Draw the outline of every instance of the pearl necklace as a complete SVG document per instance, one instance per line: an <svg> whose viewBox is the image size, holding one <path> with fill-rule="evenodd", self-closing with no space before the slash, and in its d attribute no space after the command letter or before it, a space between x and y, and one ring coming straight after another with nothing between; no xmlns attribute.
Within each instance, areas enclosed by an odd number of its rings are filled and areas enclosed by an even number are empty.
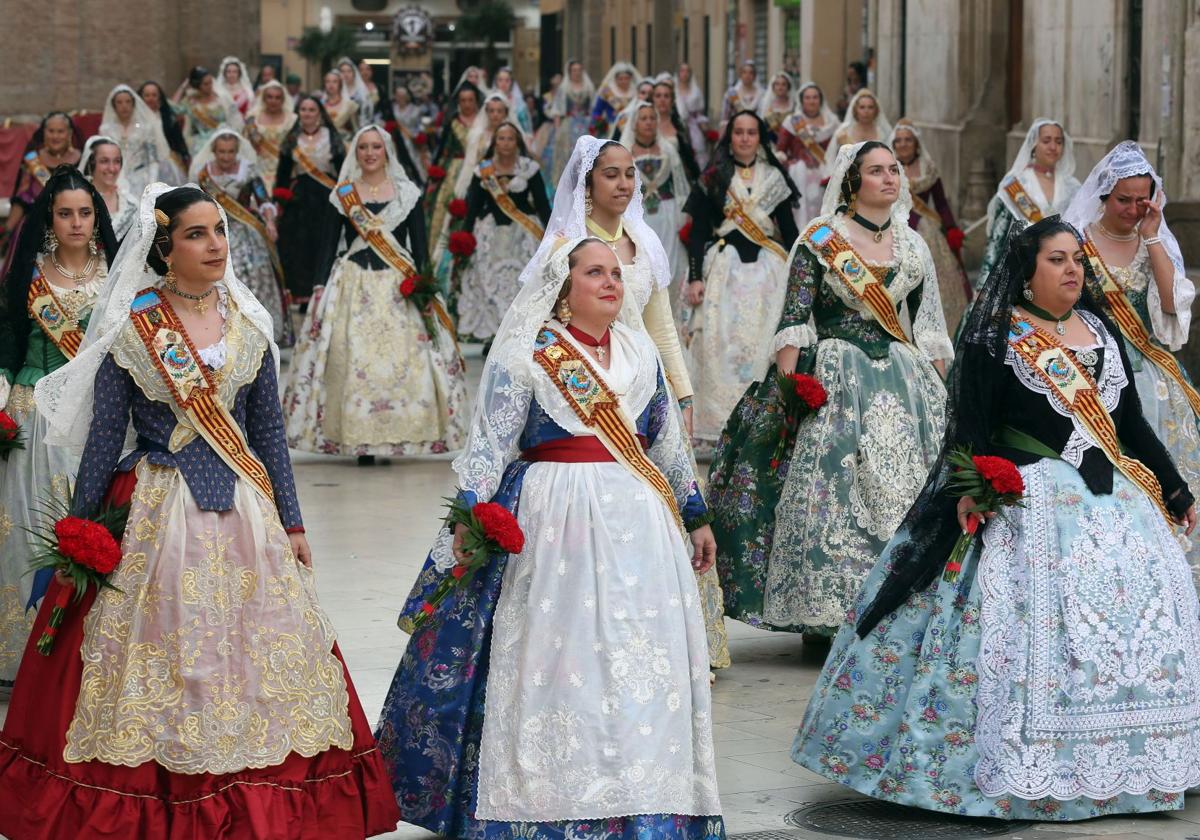
<svg viewBox="0 0 1200 840"><path fill-rule="evenodd" d="M69 279L78 286L87 281L92 274L96 264L96 255L92 254L81 271L79 272L70 271L61 264L57 258L57 248L50 253L50 258L55 269L59 274Z"/></svg>
<svg viewBox="0 0 1200 840"><path fill-rule="evenodd" d="M1098 220L1094 223L1094 227L1106 238L1112 241L1119 242L1131 242L1140 239L1140 233L1136 229L1130 233L1124 235L1116 234L1110 231Z"/></svg>

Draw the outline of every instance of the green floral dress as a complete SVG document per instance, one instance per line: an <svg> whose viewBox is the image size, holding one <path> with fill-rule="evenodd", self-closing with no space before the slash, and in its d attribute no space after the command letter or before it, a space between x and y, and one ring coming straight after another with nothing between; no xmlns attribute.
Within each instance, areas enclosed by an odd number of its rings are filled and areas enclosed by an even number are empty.
<svg viewBox="0 0 1200 840"><path fill-rule="evenodd" d="M907 314L914 343L893 339L807 247L797 247L790 268L785 306L773 349L789 346L802 348L798 371L818 378L829 396L826 405L803 419L777 458L782 416L775 366L746 393L724 429L715 454L708 491L718 549L717 566L725 596L726 615L765 629L830 634L840 625L863 581L924 483L943 437L946 391L931 361L952 358L930 253L918 234L897 224L894 259L887 265L868 265L898 303L902 322ZM815 220L841 231L843 222L837 215Z"/></svg>

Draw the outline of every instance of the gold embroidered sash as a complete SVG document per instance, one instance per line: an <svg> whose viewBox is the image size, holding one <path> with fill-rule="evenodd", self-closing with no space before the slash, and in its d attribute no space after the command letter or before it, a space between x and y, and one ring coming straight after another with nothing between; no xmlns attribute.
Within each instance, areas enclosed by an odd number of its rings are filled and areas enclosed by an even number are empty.
<svg viewBox="0 0 1200 840"><path fill-rule="evenodd" d="M818 142L807 124L802 124L800 131L793 135L801 141L807 151L813 158L819 166L825 164L825 153Z"/></svg>
<svg viewBox="0 0 1200 840"><path fill-rule="evenodd" d="M1103 404L1095 381L1076 361L1071 353L1052 335L1014 314L1011 321L1008 342L1018 356L1049 389L1050 396L1079 421L1115 467L1147 494L1160 512L1170 522L1162 497L1161 486L1152 472L1141 462L1122 453L1114 421ZM1119 360L1111 359L1105 362L1119 364Z"/></svg>
<svg viewBox="0 0 1200 840"><path fill-rule="evenodd" d="M189 113L196 121L209 130L214 130L221 124L216 118L209 114L207 110L202 103L194 102L189 109Z"/></svg>
<svg viewBox="0 0 1200 840"><path fill-rule="evenodd" d="M1182 389L1194 414L1200 417L1200 395L1186 379L1175 357L1163 348L1153 343L1148 330L1121 287L1116 281L1107 267L1090 237L1084 239L1083 252L1100 282L1103 295L1113 317L1124 338L1177 384Z"/></svg>
<svg viewBox="0 0 1200 840"><path fill-rule="evenodd" d="M345 214L359 235L379 257L399 272L402 279L414 276L420 273L404 254L403 250L391 231L385 229L376 222L374 216L364 205L352 182L347 182L336 186L336 192ZM450 334L458 351L456 332L453 322L439 299L435 296L429 305L434 314Z"/></svg>
<svg viewBox="0 0 1200 840"><path fill-rule="evenodd" d="M279 158L281 150L279 144L265 136L258 128L257 125L251 125L249 136L252 145L260 156L266 156L275 159Z"/></svg>
<svg viewBox="0 0 1200 840"><path fill-rule="evenodd" d="M658 494L682 530L683 522L674 493L664 474L649 458L640 443L634 426L619 404L617 397L596 373L585 356L573 345L552 328L545 326L535 342L534 359L546 373L579 419L596 435L617 461L623 465Z"/></svg>
<svg viewBox="0 0 1200 840"><path fill-rule="evenodd" d="M266 246L276 277L283 278L283 271L281 261L274 243L268 234L267 228L261 219L229 194L212 180L206 166L201 172L199 178L199 186L212 196L230 216L255 230L262 238Z"/></svg>
<svg viewBox="0 0 1200 840"><path fill-rule="evenodd" d="M517 208L512 198L500 183L495 171L494 163L490 160L481 161L477 171L483 187L487 190L499 208L513 221L520 225L536 239L539 243L545 232L540 222Z"/></svg>
<svg viewBox="0 0 1200 840"><path fill-rule="evenodd" d="M73 359L80 347L84 334L77 320L70 317L40 270L35 266L27 297L28 314L46 336L68 360Z"/></svg>
<svg viewBox="0 0 1200 840"><path fill-rule="evenodd" d="M727 193L724 214L727 219L731 220L744 235L761 248L767 248L785 261L788 259L788 253L780 244L769 237L749 215L745 207L730 189Z"/></svg>
<svg viewBox="0 0 1200 840"><path fill-rule="evenodd" d="M1030 197L1021 184L1018 178L1014 177L1002 188L1016 207L1031 224L1042 220L1043 215L1038 204Z"/></svg>
<svg viewBox="0 0 1200 840"><path fill-rule="evenodd" d="M935 222L940 229L942 225L942 219L939 213L922 199L915 193L910 194L912 209L920 215L924 216Z"/></svg>
<svg viewBox="0 0 1200 840"><path fill-rule="evenodd" d="M199 356L176 313L154 287L139 292L131 306L131 321L148 354L152 364L166 384L176 403L192 423L196 430L234 472L246 480L273 505L274 501L272 484L265 466L251 451L240 428L216 393L216 385L199 361Z"/></svg>
<svg viewBox="0 0 1200 840"><path fill-rule="evenodd" d="M25 154L23 160L23 164L25 168L40 184L44 186L50 177L51 172L42 161L38 152L35 150Z"/></svg>
<svg viewBox="0 0 1200 840"><path fill-rule="evenodd" d="M803 238L822 259L824 263L842 282L844 286L866 309L885 330L899 341L912 344L899 321L896 303L886 286L871 272L849 242L828 224L822 222L813 225L806 231Z"/></svg>
<svg viewBox="0 0 1200 840"><path fill-rule="evenodd" d="M293 159L299 166L303 173L311 177L322 185L331 190L337 185L334 178L324 172L310 159L297 142L293 149Z"/></svg>

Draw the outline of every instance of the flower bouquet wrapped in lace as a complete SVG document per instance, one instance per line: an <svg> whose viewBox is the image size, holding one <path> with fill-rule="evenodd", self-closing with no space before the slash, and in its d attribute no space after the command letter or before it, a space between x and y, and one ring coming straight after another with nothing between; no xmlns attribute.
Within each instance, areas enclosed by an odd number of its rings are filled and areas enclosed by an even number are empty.
<svg viewBox="0 0 1200 840"><path fill-rule="evenodd" d="M778 437L776 449L771 459L771 469L777 469L782 462L789 446L793 443L800 421L818 410L827 402L828 396L824 387L814 376L802 373L778 374L778 388L783 407L782 420L778 428Z"/></svg>
<svg viewBox="0 0 1200 840"><path fill-rule="evenodd" d="M17 422L4 411L0 410L0 459L7 460L13 450L25 448L23 431Z"/></svg>
<svg viewBox="0 0 1200 840"><path fill-rule="evenodd" d="M117 589L108 582L109 575L121 561L120 539L124 529L129 506L107 507L94 519L85 519L69 515L65 501L55 500L46 504L40 512L44 521L54 525L29 530L41 547L32 559L32 571L50 567L70 580L74 587L63 586L59 588L47 626L36 643L38 653L48 656L52 650L55 636L63 621L69 601L80 602L89 587Z"/></svg>
<svg viewBox="0 0 1200 840"><path fill-rule="evenodd" d="M459 499L447 499L449 511L444 520L448 528L453 530L460 524L466 527L461 546L461 553L466 559L456 564L431 593L412 622L412 634L416 633L436 612L437 608L452 591L468 584L476 572L486 564L491 555L500 553L517 554L524 548L524 535L514 516L502 505L489 502L479 503L469 508Z"/></svg>
<svg viewBox="0 0 1200 840"><path fill-rule="evenodd" d="M972 498L976 504L968 511L967 526L956 542L947 561L943 577L948 582L954 582L961 572L963 563L985 515L999 512L1003 507L1023 506L1024 485L1023 478L1015 464L1010 460L995 456L973 456L969 448L958 448L947 458L952 469L949 490L953 496Z"/></svg>

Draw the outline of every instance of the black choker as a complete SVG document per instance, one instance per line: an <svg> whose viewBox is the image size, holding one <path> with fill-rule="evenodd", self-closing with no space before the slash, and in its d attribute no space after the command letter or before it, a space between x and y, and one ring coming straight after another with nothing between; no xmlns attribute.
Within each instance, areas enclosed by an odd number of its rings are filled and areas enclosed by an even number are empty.
<svg viewBox="0 0 1200 840"><path fill-rule="evenodd" d="M855 212L851 217L854 221L874 234L874 241L878 243L882 241L884 232L888 230L893 222L890 216L887 221L881 226L875 224Z"/></svg>

